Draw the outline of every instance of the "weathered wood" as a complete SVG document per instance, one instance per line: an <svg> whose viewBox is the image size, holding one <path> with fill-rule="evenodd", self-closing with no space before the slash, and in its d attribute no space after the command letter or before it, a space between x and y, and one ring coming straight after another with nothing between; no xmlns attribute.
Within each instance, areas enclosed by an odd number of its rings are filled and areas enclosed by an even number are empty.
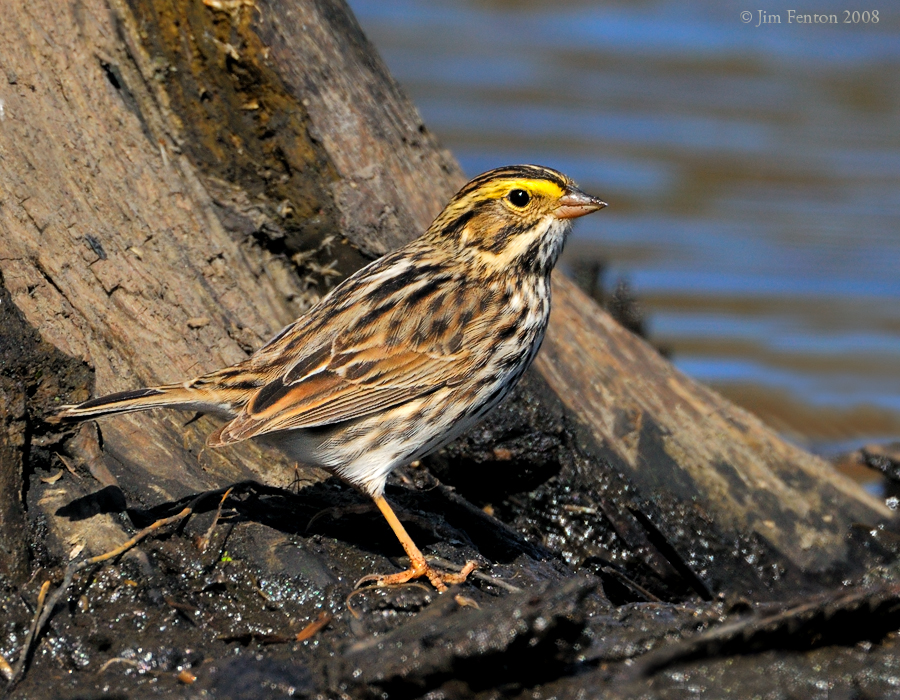
<svg viewBox="0 0 900 700"><path fill-rule="evenodd" d="M225 230L192 165L169 136L170 122L120 43L115 12L101 2L61 6L21 5L5 13L1 53L6 77L1 172L2 188L0 254L4 284L29 323L61 351L89 363L95 371L95 391L101 393L154 381L172 381L237 360L302 311L303 286L281 257L271 255ZM202 454L203 432L182 431L182 416L126 419L104 426L104 446L122 480L153 498L169 498L230 479L263 474L276 483L290 483L294 471L269 457ZM116 84L109 79L112 65L118 66ZM85 398L92 388L86 386L76 398Z"/></svg>
<svg viewBox="0 0 900 700"><path fill-rule="evenodd" d="M697 498L720 528L755 534L792 559L801 569L812 572L826 570L847 556L848 534L853 523L870 522L892 515L887 508L825 462L781 438L756 417L678 371L647 344L627 331L594 305L566 277L556 275L552 330L535 364L565 405L586 423L601 453L616 470L624 472L646 497L672 499L687 503Z"/></svg>

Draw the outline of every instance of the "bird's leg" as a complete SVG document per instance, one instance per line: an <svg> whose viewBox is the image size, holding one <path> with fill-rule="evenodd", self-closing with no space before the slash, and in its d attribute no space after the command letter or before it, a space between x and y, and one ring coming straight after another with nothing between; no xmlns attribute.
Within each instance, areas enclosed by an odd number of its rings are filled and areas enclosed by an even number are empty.
<svg viewBox="0 0 900 700"><path fill-rule="evenodd" d="M428 564L424 556L415 544L384 497L378 496L373 498L374 502L382 513L403 547L410 560L410 568L405 571L388 575L370 575L362 578L357 585L372 581L378 586L383 586L403 583L416 578L426 576L435 588L440 592L446 591L448 584L452 585L464 582L467 576L477 567L477 563L473 561L468 561L461 571L457 574L440 572Z"/></svg>

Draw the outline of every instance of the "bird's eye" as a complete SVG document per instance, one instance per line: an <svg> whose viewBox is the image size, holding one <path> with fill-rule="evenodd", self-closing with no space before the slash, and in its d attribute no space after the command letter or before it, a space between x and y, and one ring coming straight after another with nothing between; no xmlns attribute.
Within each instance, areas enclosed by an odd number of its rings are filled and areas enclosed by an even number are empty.
<svg viewBox="0 0 900 700"><path fill-rule="evenodd" d="M520 208L526 206L529 202L531 198L530 194L526 191L521 189L513 189L507 196L508 201L515 206Z"/></svg>

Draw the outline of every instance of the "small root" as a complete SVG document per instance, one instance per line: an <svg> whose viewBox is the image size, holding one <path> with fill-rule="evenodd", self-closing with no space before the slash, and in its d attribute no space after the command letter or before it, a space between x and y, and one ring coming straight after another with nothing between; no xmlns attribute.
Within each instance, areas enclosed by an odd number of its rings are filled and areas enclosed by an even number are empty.
<svg viewBox="0 0 900 700"><path fill-rule="evenodd" d="M217 510L212 522L204 536L199 539L197 545L200 552L205 552L208 546L222 513L223 506L226 500L233 491L233 486L225 492L220 500Z"/></svg>
<svg viewBox="0 0 900 700"><path fill-rule="evenodd" d="M139 667L139 663L135 660L122 657L115 657L107 661L98 669L97 674L98 676L103 674L110 666L117 664L130 665L128 666Z"/></svg>
<svg viewBox="0 0 900 700"><path fill-rule="evenodd" d="M331 622L333 615L327 611L321 611L316 620L310 623L294 637L296 642L304 641L312 637Z"/></svg>
<svg viewBox="0 0 900 700"><path fill-rule="evenodd" d="M409 582L385 585L386 586L356 588L345 598L345 605L353 617L358 620L362 618L361 614L351 605L350 600L354 597L369 591L378 590L384 590L397 589L407 587L416 587L430 593L435 591L424 584L414 581Z"/></svg>

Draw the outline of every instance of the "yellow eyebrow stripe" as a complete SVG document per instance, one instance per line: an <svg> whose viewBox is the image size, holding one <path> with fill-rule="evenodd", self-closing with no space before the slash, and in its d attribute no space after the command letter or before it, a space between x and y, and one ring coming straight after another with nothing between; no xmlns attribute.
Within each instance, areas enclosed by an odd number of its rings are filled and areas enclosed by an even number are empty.
<svg viewBox="0 0 900 700"><path fill-rule="evenodd" d="M511 189L525 189L533 194L542 195L551 198L560 198L564 193L563 188L553 182L542 179L533 179L511 178L494 182L477 190L477 197L499 198L505 196Z"/></svg>

